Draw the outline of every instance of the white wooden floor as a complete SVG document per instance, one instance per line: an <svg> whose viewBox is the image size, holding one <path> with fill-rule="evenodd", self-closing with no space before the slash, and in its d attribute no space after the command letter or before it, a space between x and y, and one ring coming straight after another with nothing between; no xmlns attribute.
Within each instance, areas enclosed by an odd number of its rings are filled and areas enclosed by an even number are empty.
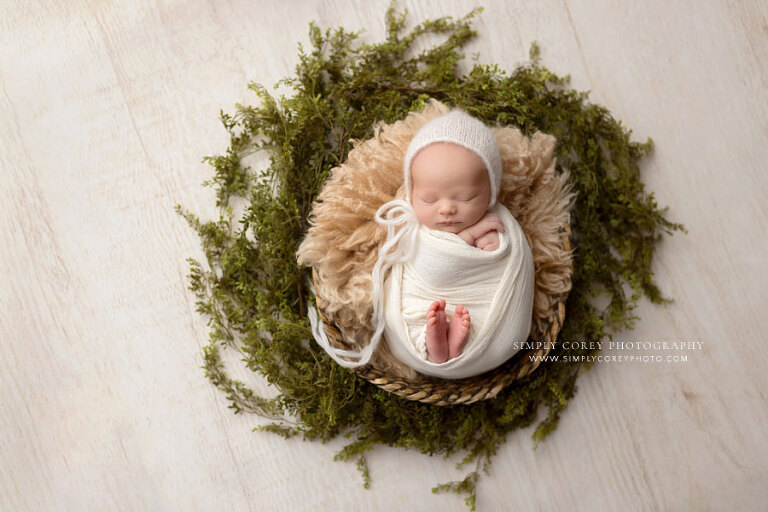
<svg viewBox="0 0 768 512"><path fill-rule="evenodd" d="M178 202L209 219L215 214L213 192L199 184L211 175L201 157L225 151L228 137L218 121L219 108L233 113L235 103L255 103L248 80L270 86L295 70L298 41L308 45L307 23L365 31L366 42L382 40L386 2L320 1L158 1L113 2L5 0L0 11L0 511L93 510L364 510L369 511L466 510L459 496L430 494L431 486L464 475L442 459L382 446L370 455L372 489L364 490L354 464L331 461L344 440L323 445L250 432L260 418L234 416L200 369L207 328L186 288L186 256L203 258L198 239L172 207ZM768 171L768 5L760 0L536 1L487 0L475 26L481 34L466 52L510 70L525 60L532 39L540 42L544 65L565 76L633 129L634 140L655 139L657 149L643 167L645 182L673 221L684 223L690 232L665 239L653 264L658 284L678 302L666 308L642 302L638 327L615 341L701 341L701 349L686 350L684 362L599 363L579 381L579 390L554 434L534 452L529 429L511 435L479 486L478 510L768 510L768 366L765 310L768 305ZM402 1L412 25L426 17L465 15L478 2ZM603 354L642 356L667 352L613 349Z"/></svg>

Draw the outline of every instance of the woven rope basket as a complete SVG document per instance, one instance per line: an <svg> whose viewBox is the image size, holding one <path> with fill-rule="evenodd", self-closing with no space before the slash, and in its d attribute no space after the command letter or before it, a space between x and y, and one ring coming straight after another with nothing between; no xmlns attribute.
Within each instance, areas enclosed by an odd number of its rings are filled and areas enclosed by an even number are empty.
<svg viewBox="0 0 768 512"><path fill-rule="evenodd" d="M555 342L565 320L565 305L567 293L556 296L553 305L544 321L538 319L534 320L532 341L542 342L537 349L521 350L501 366L477 376L461 379L442 379L424 376L408 380L368 365L352 369L358 376L387 391L412 400L439 406L459 404L470 404L478 401L496 397L504 388L514 381L530 374L538 367ZM317 309L330 343L334 347L348 350L352 348L344 339L340 331L328 318L324 310L325 302L321 296L316 296ZM560 227L560 239L564 250L571 251L571 231L568 225ZM317 282L319 276L313 271L313 279Z"/></svg>

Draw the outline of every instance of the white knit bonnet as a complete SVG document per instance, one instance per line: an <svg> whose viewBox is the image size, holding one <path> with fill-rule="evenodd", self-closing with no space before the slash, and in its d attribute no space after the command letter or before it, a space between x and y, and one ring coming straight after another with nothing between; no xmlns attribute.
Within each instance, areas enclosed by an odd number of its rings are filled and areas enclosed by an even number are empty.
<svg viewBox="0 0 768 512"><path fill-rule="evenodd" d="M500 188L502 169L501 159L495 135L483 122L460 109L454 108L448 113L434 118L424 125L413 137L406 152L404 163L404 179L407 203L411 202L411 167L413 159L420 150L435 142L448 142L460 145L474 152L481 158L488 172L491 192L489 206L494 204Z"/></svg>

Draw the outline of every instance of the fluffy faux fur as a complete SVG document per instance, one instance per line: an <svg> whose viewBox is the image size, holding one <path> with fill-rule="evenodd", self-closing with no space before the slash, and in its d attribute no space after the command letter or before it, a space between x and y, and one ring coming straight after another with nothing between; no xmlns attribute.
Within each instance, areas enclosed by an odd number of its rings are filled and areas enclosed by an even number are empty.
<svg viewBox="0 0 768 512"><path fill-rule="evenodd" d="M372 219L380 206L396 197L404 198L402 165L408 144L419 128L434 117L448 112L450 108L434 99L421 111L410 113L404 120L388 125L381 122L376 125L373 138L363 142L354 140L347 162L334 169L314 205L307 234L297 253L299 263L313 267L317 273L316 294L325 301L324 311L340 330L351 347L358 351L371 337L372 289L371 271L377 259L379 246L386 240L386 230ZM491 127L496 136L503 165L502 184L498 199L518 220L531 247L536 273L531 337L540 338L540 330L557 296L570 290L572 254L562 247L559 228L567 224L575 195L568 183L568 172L556 173L554 152L556 138L538 131L529 140L515 127ZM371 362L376 367L388 370L411 380L418 374L395 359L386 344L381 343Z"/></svg>

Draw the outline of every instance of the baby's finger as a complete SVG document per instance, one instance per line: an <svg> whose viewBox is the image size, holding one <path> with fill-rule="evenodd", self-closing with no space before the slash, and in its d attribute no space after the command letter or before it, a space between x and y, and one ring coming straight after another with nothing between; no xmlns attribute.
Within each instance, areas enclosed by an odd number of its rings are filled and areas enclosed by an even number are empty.
<svg viewBox="0 0 768 512"><path fill-rule="evenodd" d="M493 229L499 232L504 232L504 226L502 222L498 218L491 224L493 225Z"/></svg>

